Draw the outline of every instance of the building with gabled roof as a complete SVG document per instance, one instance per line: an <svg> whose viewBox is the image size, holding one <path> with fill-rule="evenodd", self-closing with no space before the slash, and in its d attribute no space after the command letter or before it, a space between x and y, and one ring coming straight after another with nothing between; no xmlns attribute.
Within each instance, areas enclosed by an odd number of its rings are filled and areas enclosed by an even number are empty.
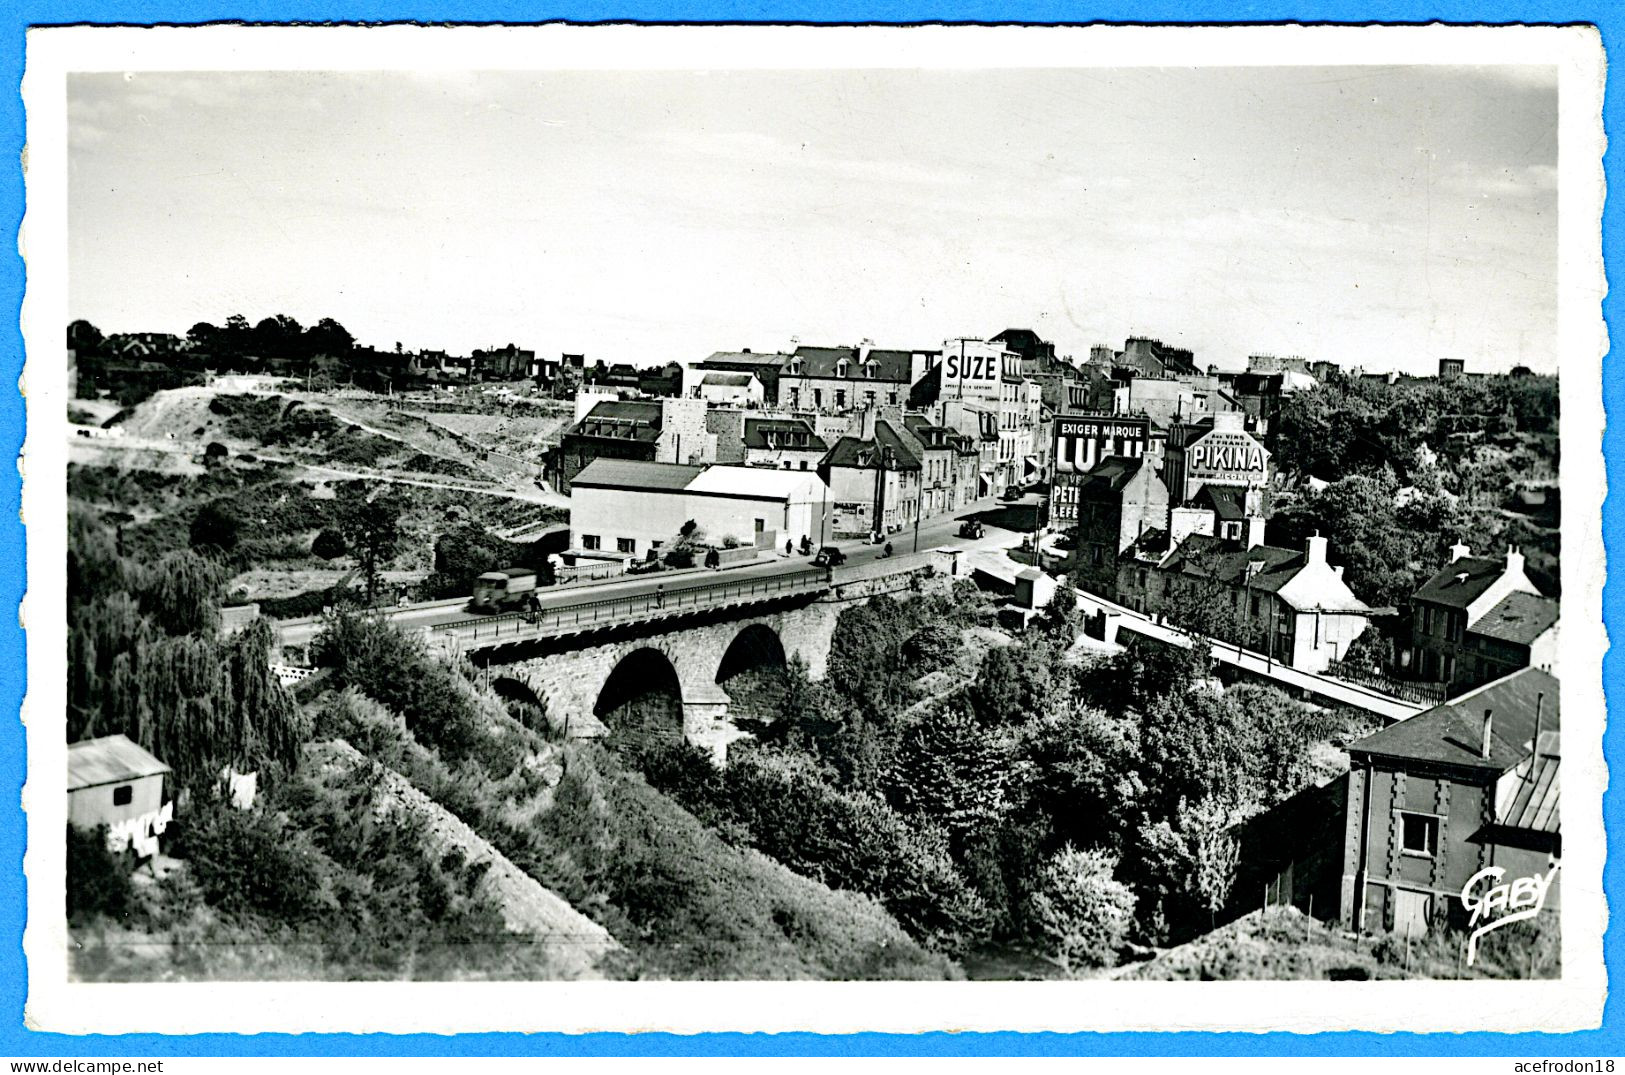
<svg viewBox="0 0 1625 1075"><path fill-rule="evenodd" d="M658 400L631 400L603 399L581 403L589 409L566 431L549 459L548 474L558 491L568 494L577 473L599 458L652 462L709 463L716 459L717 434L707 431L704 400L665 398Z"/></svg>
<svg viewBox="0 0 1625 1075"><path fill-rule="evenodd" d="M863 411L856 432L836 440L818 466L818 473L830 487L835 503L833 523L835 536L858 536L891 533L913 526L918 518L923 462L918 440L872 409Z"/></svg>
<svg viewBox="0 0 1625 1075"><path fill-rule="evenodd" d="M924 373L936 351L880 349L867 342L854 347L827 347L797 346L781 368L776 403L785 409L798 412L848 413L864 407L901 407L908 401L910 385Z"/></svg>
<svg viewBox="0 0 1625 1075"><path fill-rule="evenodd" d="M1361 602L1343 581L1343 568L1327 563L1327 539L1315 534L1301 551L1193 534L1173 545L1160 561L1148 562L1143 542L1153 532L1149 528L1136 543L1125 549L1118 562L1118 601L1144 613L1165 616L1177 626L1191 626L1219 640L1238 644L1300 670L1320 673L1345 654L1350 643L1367 629L1375 610Z"/></svg>
<svg viewBox="0 0 1625 1075"><path fill-rule="evenodd" d="M1064 506L1075 540L1069 559L1068 570L1076 585L1088 592L1116 598L1119 557L1148 531L1163 525L1168 513L1168 490L1144 456L1107 456L1066 488L1069 502Z"/></svg>
<svg viewBox="0 0 1625 1075"><path fill-rule="evenodd" d="M1468 881L1485 868L1498 867L1507 879L1548 876L1561 857L1559 796L1560 692L1558 679L1542 669L1528 668L1509 674L1349 745L1351 769L1345 815L1342 919L1351 928L1421 934L1441 919L1465 920L1460 895ZM1555 887L1547 893L1545 908L1556 910L1558 893Z"/></svg>
<svg viewBox="0 0 1625 1075"><path fill-rule="evenodd" d="M790 470L816 470L829 448L828 443L816 433L811 425L803 419L790 417L747 417L743 417L741 437L743 462L748 465Z"/></svg>
<svg viewBox="0 0 1625 1075"><path fill-rule="evenodd" d="M1524 571L1524 556L1510 546L1504 558L1475 557L1464 543L1451 546L1451 559L1413 594L1409 649L1401 654L1401 663L1414 679L1457 686L1476 678L1478 654L1465 655L1467 630L1514 592L1539 596L1539 591ZM1499 648L1485 644L1478 652L1493 653Z"/></svg>

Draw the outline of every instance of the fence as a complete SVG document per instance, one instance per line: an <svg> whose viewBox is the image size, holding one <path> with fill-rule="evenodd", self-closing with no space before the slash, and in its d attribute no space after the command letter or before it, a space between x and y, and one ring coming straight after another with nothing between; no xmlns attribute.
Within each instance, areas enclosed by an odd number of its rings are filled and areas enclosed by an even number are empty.
<svg viewBox="0 0 1625 1075"><path fill-rule="evenodd" d="M1401 680L1371 670L1335 661L1328 665L1325 674L1329 677L1363 686L1390 696L1431 706L1441 704L1447 700L1447 685L1443 683Z"/></svg>
<svg viewBox="0 0 1625 1075"><path fill-rule="evenodd" d="M429 627L430 636L470 645L493 645L579 631L645 619L662 618L731 605L827 591L830 586L829 574L822 570L803 570L790 573L732 581L705 582L544 608L535 613L509 613Z"/></svg>

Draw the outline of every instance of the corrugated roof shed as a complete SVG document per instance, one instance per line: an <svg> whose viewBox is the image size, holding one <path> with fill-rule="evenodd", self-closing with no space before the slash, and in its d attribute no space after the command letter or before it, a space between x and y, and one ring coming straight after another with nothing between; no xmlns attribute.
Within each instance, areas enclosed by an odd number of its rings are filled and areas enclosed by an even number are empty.
<svg viewBox="0 0 1625 1075"><path fill-rule="evenodd" d="M144 777L171 772L170 767L122 734L109 736L70 744L68 750L68 791L84 788L130 781Z"/></svg>
<svg viewBox="0 0 1625 1075"><path fill-rule="evenodd" d="M1506 776L1504 801L1498 804L1497 823L1508 827L1539 832L1555 833L1560 830L1560 732L1553 731L1541 733L1538 750Z"/></svg>

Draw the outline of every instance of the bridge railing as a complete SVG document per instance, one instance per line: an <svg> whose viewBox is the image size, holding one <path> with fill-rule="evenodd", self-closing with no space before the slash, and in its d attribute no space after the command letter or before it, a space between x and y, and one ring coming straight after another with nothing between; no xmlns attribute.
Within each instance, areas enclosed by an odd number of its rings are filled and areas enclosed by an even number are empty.
<svg viewBox="0 0 1625 1075"><path fill-rule="evenodd" d="M511 612L428 627L431 637L454 638L465 644L481 645L565 633L645 619L659 618L730 605L824 591L830 585L827 571L816 569L748 579L703 582L651 592L576 602L539 610L535 613Z"/></svg>

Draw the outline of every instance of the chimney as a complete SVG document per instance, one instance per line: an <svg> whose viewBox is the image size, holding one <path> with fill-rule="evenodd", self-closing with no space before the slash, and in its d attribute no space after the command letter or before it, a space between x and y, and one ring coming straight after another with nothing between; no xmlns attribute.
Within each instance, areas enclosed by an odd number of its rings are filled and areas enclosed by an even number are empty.
<svg viewBox="0 0 1625 1075"><path fill-rule="evenodd" d="M1340 580L1343 578L1344 570L1344 565L1336 565L1332 567L1334 575Z"/></svg>
<svg viewBox="0 0 1625 1075"><path fill-rule="evenodd" d="M860 418L861 424L859 439L870 443L876 439L876 421L878 414L877 409L873 407L867 407L862 409Z"/></svg>
<svg viewBox="0 0 1625 1075"><path fill-rule="evenodd" d="M1266 520L1260 516L1247 516L1246 521L1246 532L1245 536L1246 548L1250 549L1264 544L1265 526Z"/></svg>
<svg viewBox="0 0 1625 1075"><path fill-rule="evenodd" d="M1493 709L1486 708L1484 715L1481 748L1481 757L1485 759L1489 758L1491 750L1493 723Z"/></svg>
<svg viewBox="0 0 1625 1075"><path fill-rule="evenodd" d="M1506 574L1523 574L1525 561L1523 554L1514 547L1509 545L1506 557Z"/></svg>
<svg viewBox="0 0 1625 1075"><path fill-rule="evenodd" d="M1469 556L1471 551L1468 546L1459 542L1450 547L1450 562L1453 563L1462 558Z"/></svg>
<svg viewBox="0 0 1625 1075"><path fill-rule="evenodd" d="M1328 540L1321 536L1317 530L1306 542L1306 560L1309 565L1325 564Z"/></svg>
<svg viewBox="0 0 1625 1075"><path fill-rule="evenodd" d="M861 363L866 362L871 351L874 345L872 339L865 339L859 342L857 359Z"/></svg>

